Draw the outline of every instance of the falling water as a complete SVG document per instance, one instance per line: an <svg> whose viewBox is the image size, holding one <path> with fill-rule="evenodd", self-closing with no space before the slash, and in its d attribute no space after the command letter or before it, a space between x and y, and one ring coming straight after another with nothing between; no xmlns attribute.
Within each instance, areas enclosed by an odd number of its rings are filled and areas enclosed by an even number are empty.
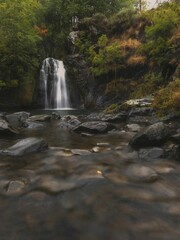
<svg viewBox="0 0 180 240"><path fill-rule="evenodd" d="M43 62L41 71L40 75L41 85L41 90L44 92L43 97L44 107L47 109L65 109L70 108L69 98L68 95L66 83L66 70L65 70L63 62L52 58L46 58Z"/></svg>

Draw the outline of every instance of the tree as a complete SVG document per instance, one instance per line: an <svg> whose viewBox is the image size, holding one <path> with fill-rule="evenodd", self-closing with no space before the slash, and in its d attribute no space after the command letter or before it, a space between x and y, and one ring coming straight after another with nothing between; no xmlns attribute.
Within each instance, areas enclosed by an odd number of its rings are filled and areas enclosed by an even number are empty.
<svg viewBox="0 0 180 240"><path fill-rule="evenodd" d="M5 0L7 1L0 0L0 14L1 18L0 31L0 38L1 42L0 47L0 80L6 83L7 86L11 86L13 82L17 84L22 82L25 77L37 66L37 44L40 38L35 28L37 17L36 13L40 7L38 0Z"/></svg>

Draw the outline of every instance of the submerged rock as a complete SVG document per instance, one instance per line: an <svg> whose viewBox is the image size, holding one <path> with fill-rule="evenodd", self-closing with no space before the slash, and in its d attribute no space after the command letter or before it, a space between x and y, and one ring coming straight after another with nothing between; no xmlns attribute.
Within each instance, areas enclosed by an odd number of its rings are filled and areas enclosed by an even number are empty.
<svg viewBox="0 0 180 240"><path fill-rule="evenodd" d="M148 167L138 164L134 164L130 166L126 169L125 175L128 177L129 180L137 182L153 182L157 180L158 178L158 174L152 168Z"/></svg>
<svg viewBox="0 0 180 240"><path fill-rule="evenodd" d="M150 126L139 132L131 139L129 144L133 147L154 146L153 145L164 143L163 142L168 138L170 133L169 128L163 123L161 121Z"/></svg>
<svg viewBox="0 0 180 240"><path fill-rule="evenodd" d="M140 149L139 154L139 158L145 160L150 160L159 158L163 157L165 153L164 150L164 149L156 147L148 149L147 148L145 149Z"/></svg>
<svg viewBox="0 0 180 240"><path fill-rule="evenodd" d="M101 133L106 133L111 130L115 128L113 125L105 122L98 121L94 121L92 122L85 122L79 125L73 129L73 131L79 133L84 132L96 134Z"/></svg>
<svg viewBox="0 0 180 240"><path fill-rule="evenodd" d="M41 151L47 149L48 145L45 141L44 139L39 138L35 138L31 137L33 138L27 138L22 140L18 142L14 145L7 149L2 151L1 152L0 154L4 155L15 156L21 156L27 154Z"/></svg>

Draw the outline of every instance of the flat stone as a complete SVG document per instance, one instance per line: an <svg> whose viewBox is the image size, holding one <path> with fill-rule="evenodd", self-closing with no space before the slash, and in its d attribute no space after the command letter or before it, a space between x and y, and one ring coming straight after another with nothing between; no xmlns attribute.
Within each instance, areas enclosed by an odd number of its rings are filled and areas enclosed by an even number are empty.
<svg viewBox="0 0 180 240"><path fill-rule="evenodd" d="M4 155L15 156L21 156L27 154L41 151L47 149L48 145L45 141L44 139L38 138L27 138L18 142L14 145L11 147L7 149L2 151L3 156Z"/></svg>
<svg viewBox="0 0 180 240"><path fill-rule="evenodd" d="M169 136L170 132L168 128L164 123L160 122L158 122L146 128L139 132L131 139L129 144L133 147L154 146L152 145L154 145L163 143Z"/></svg>

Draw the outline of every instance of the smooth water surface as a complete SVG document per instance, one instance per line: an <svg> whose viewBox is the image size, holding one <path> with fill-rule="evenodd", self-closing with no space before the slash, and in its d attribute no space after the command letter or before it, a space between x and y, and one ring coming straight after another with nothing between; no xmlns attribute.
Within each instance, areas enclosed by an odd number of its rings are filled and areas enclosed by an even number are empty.
<svg viewBox="0 0 180 240"><path fill-rule="evenodd" d="M118 131L105 134L86 137L58 127L59 120L52 120L48 122L42 123L42 127L35 129L23 129L19 135L12 135L0 136L0 143L1 149L7 148L19 140L31 136L44 138L48 143L49 149L43 152L31 154L20 157L0 157L0 214L1 218L0 231L0 240L70 240L143 240L176 240L180 239L180 191L179 187L180 179L180 166L172 159L168 160L162 159L152 162L141 163L127 146L131 135L124 131L124 124L116 125ZM138 175L133 178L127 174L130 166L142 164L155 170L159 176L156 181L149 182L137 181ZM68 114L79 115L83 118L84 111L73 110L71 111L55 111L62 116ZM55 110L32 110L32 114L50 114ZM100 148L96 154L92 148L97 147L97 143L109 143L108 147Z"/></svg>

